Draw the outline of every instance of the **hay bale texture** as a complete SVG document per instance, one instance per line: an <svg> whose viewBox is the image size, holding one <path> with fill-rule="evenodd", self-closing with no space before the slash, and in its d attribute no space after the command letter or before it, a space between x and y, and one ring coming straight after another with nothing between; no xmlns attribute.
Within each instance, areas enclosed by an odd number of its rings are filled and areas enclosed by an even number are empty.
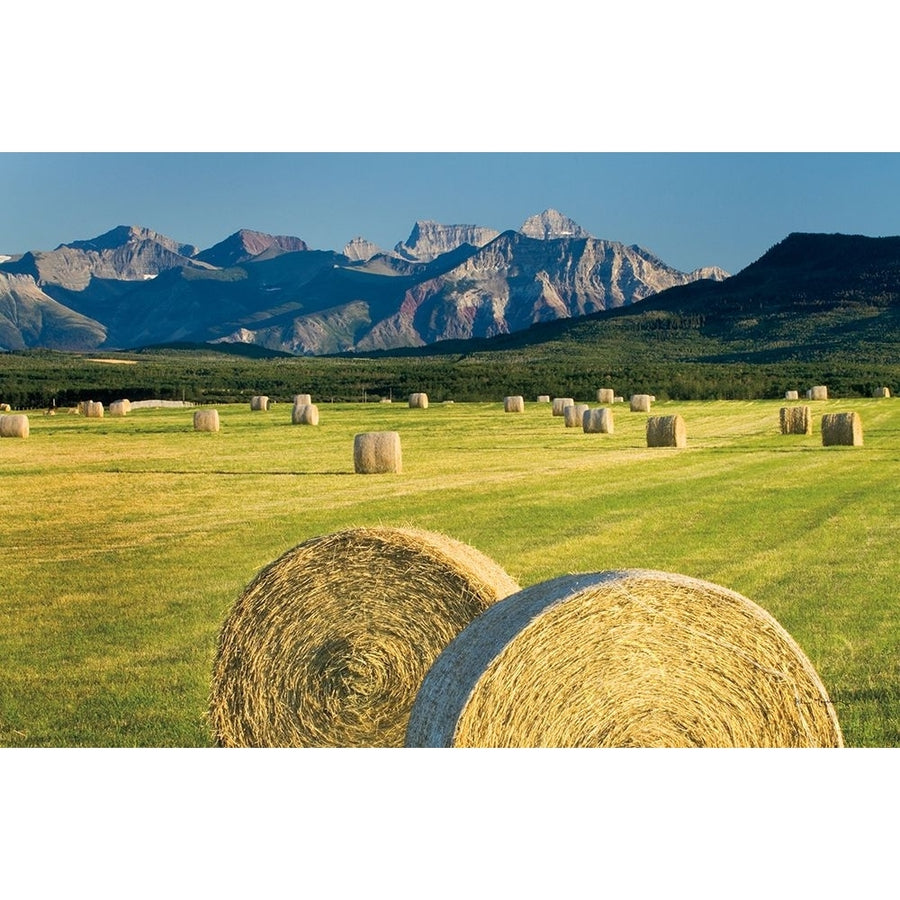
<svg viewBox="0 0 900 900"><path fill-rule="evenodd" d="M524 412L524 396L508 396L504 398L504 412L511 413L520 413Z"/></svg>
<svg viewBox="0 0 900 900"><path fill-rule="evenodd" d="M354 468L356 473L363 474L402 473L402 452L399 432L391 431L359 433L354 438Z"/></svg>
<svg viewBox="0 0 900 900"><path fill-rule="evenodd" d="M536 402L541 403L550 403L550 395L538 395L536 401Z"/></svg>
<svg viewBox="0 0 900 900"><path fill-rule="evenodd" d="M193 425L195 431L206 432L218 432L220 429L220 422L218 410L213 409L211 410L198 410L193 413Z"/></svg>
<svg viewBox="0 0 900 900"><path fill-rule="evenodd" d="M647 447L671 447L682 448L687 446L686 433L686 426L683 418L678 414L663 416L652 416L647 419L646 430Z"/></svg>
<svg viewBox="0 0 900 900"><path fill-rule="evenodd" d="M579 428L583 427L583 418L585 414L589 409L588 405L584 404L574 404L566 406L563 410L564 424L566 428Z"/></svg>
<svg viewBox="0 0 900 900"><path fill-rule="evenodd" d="M102 402L96 402L92 400L82 401L79 405L83 415L90 418L104 418L104 407Z"/></svg>
<svg viewBox="0 0 900 900"><path fill-rule="evenodd" d="M585 433L605 433L610 434L614 433L614 426L612 410L605 407L596 409L588 410L583 417L583 429Z"/></svg>
<svg viewBox="0 0 900 900"><path fill-rule="evenodd" d="M443 535L413 529L363 528L339 532L303 542L263 569L237 600L221 629L213 672L210 713L217 743L229 747L402 747L411 707L420 684L435 658L464 627L496 601L518 590L516 582L491 560L473 548Z"/></svg>
<svg viewBox="0 0 900 900"><path fill-rule="evenodd" d="M253 411L267 411L269 406L269 397L264 395L256 395L251 397L250 404L250 409Z"/></svg>
<svg viewBox="0 0 900 900"><path fill-rule="evenodd" d="M295 403L292 409L292 424L312 425L314 426L319 424L319 414L318 407L314 404L303 404Z"/></svg>
<svg viewBox="0 0 900 900"><path fill-rule="evenodd" d="M787 390L784 395L784 399L790 401L792 400L795 401L799 399L799 392L796 390Z"/></svg>
<svg viewBox="0 0 900 900"><path fill-rule="evenodd" d="M808 399L813 400L828 400L828 386L820 385L811 387L808 392Z"/></svg>
<svg viewBox="0 0 900 900"><path fill-rule="evenodd" d="M822 416L821 422L822 442L824 446L834 445L857 446L863 446L863 437L861 419L857 412L843 412L826 414Z"/></svg>
<svg viewBox="0 0 900 900"><path fill-rule="evenodd" d="M5 414L0 416L0 437L23 438L28 438L30 433L30 423L27 415L23 414Z"/></svg>
<svg viewBox="0 0 900 900"><path fill-rule="evenodd" d="M613 389L609 388L602 388L597 390L597 403L610 404L614 402L615 395Z"/></svg>
<svg viewBox="0 0 900 900"><path fill-rule="evenodd" d="M427 393L421 392L410 393L408 402L409 408L416 408L427 409L429 401Z"/></svg>
<svg viewBox="0 0 900 900"><path fill-rule="evenodd" d="M809 406L785 407L780 408L780 424L781 434L797 434L812 435L812 418Z"/></svg>
<svg viewBox="0 0 900 900"><path fill-rule="evenodd" d="M312 405L312 400L311 395L307 393L303 394L296 394L293 398L293 402L295 406L300 405Z"/></svg>
<svg viewBox="0 0 900 900"><path fill-rule="evenodd" d="M124 399L111 402L109 406L109 415L118 417L125 416L130 412L130 402Z"/></svg>
<svg viewBox="0 0 900 900"><path fill-rule="evenodd" d="M560 577L528 588L493 605L461 632L438 657L420 688L410 718L406 744L415 747L838 747L844 744L836 715L817 673L798 645L773 617L745 597L714 584L671 573L635 569Z"/></svg>
<svg viewBox="0 0 900 900"><path fill-rule="evenodd" d="M651 407L651 395L645 394L633 394L630 399L630 411L635 412L649 412Z"/></svg>
<svg viewBox="0 0 900 900"><path fill-rule="evenodd" d="M573 398L557 397L552 400L551 409L552 416L564 416L564 409L568 406L572 406L575 402Z"/></svg>

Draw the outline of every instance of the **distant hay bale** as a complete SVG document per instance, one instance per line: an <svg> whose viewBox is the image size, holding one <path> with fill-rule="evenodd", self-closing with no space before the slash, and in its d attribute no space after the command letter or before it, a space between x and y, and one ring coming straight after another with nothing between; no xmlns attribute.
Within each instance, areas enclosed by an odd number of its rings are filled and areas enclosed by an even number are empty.
<svg viewBox="0 0 900 900"><path fill-rule="evenodd" d="M624 398L623 396L615 395L613 399L613 403L624 403Z"/></svg>
<svg viewBox="0 0 900 900"><path fill-rule="evenodd" d="M292 424L312 425L314 426L319 424L319 414L318 407L314 404L301 404L295 403L292 409Z"/></svg>
<svg viewBox="0 0 900 900"><path fill-rule="evenodd" d="M873 398L891 398L891 393L889 387L881 387L877 388L873 391Z"/></svg>
<svg viewBox="0 0 900 900"><path fill-rule="evenodd" d="M857 446L863 446L863 437L861 419L857 412L828 413L822 416L821 422L822 442L824 446L836 445Z"/></svg>
<svg viewBox="0 0 900 900"><path fill-rule="evenodd" d="M440 534L412 529L360 528L339 532L303 542L264 568L246 588L228 614L220 633L213 672L209 715L217 744L227 747L402 747L414 696L433 660L472 619L519 587L498 565L470 546Z"/></svg>
<svg viewBox="0 0 900 900"><path fill-rule="evenodd" d="M104 407L102 402L86 401L84 409L84 416L91 418L104 418Z"/></svg>
<svg viewBox="0 0 900 900"><path fill-rule="evenodd" d="M428 409L428 397L427 393L419 392L414 392L409 395L408 404L409 408L415 408Z"/></svg>
<svg viewBox="0 0 900 900"><path fill-rule="evenodd" d="M541 403L550 403L550 395L538 395L536 402Z"/></svg>
<svg viewBox="0 0 900 900"><path fill-rule="evenodd" d="M780 424L781 434L797 434L812 435L812 419L809 407L805 405L793 407L782 407L780 410Z"/></svg>
<svg viewBox="0 0 900 900"><path fill-rule="evenodd" d="M251 397L250 404L250 409L254 411L267 411L269 407L269 397L262 395L256 395Z"/></svg>
<svg viewBox="0 0 900 900"><path fill-rule="evenodd" d="M196 410L193 415L193 422L194 430L204 432L218 432L220 429L220 422L218 410L212 409L210 410Z"/></svg>
<svg viewBox="0 0 900 900"><path fill-rule="evenodd" d="M9 403L0 403L0 412L7 412L11 411L11 407Z"/></svg>
<svg viewBox="0 0 900 900"><path fill-rule="evenodd" d="M739 594L716 585L677 574L635 569L565 576L531 586L491 606L459 634L434 662L419 690L410 717L405 745L412 747L610 747L843 747L843 739L834 708L815 670L796 642L769 613Z"/></svg>
<svg viewBox="0 0 900 900"><path fill-rule="evenodd" d="M392 403L392 398L390 397L383 397L380 399L380 403Z"/></svg>
<svg viewBox="0 0 900 900"><path fill-rule="evenodd" d="M611 409L605 407L589 410L583 415L583 429L585 433L605 433L610 434L614 433L614 429L613 414Z"/></svg>
<svg viewBox="0 0 900 900"><path fill-rule="evenodd" d="M295 406L300 405L312 405L312 400L311 395L307 393L303 394L296 394L293 398L293 402Z"/></svg>
<svg viewBox="0 0 900 900"><path fill-rule="evenodd" d="M828 400L828 387L820 384L819 386L814 386L809 389L809 400Z"/></svg>
<svg viewBox="0 0 900 900"><path fill-rule="evenodd" d="M610 404L614 402L614 396L615 398L614 390L609 388L602 388L597 390L597 403Z"/></svg>
<svg viewBox="0 0 900 900"><path fill-rule="evenodd" d="M668 447L683 448L687 446L685 422L681 415L652 416L648 418L646 426L646 439L648 447Z"/></svg>
<svg viewBox="0 0 900 900"><path fill-rule="evenodd" d="M645 394L633 394L630 399L630 411L635 412L649 412L651 407L651 395Z"/></svg>
<svg viewBox="0 0 900 900"><path fill-rule="evenodd" d="M574 404L563 407L564 425L568 428L579 428L583 427L583 422L584 414L590 410L587 404Z"/></svg>
<svg viewBox="0 0 900 900"><path fill-rule="evenodd" d="M573 398L557 397L552 400L551 412L553 416L564 416L564 409L568 406L572 406L575 402Z"/></svg>
<svg viewBox="0 0 900 900"><path fill-rule="evenodd" d="M23 414L5 414L0 416L0 437L23 438L28 438L30 433L30 423L27 415Z"/></svg>
<svg viewBox="0 0 900 900"><path fill-rule="evenodd" d="M402 457L400 437L398 432L390 431L359 433L354 438L354 468L356 473L365 474L396 473L402 473Z"/></svg>
<svg viewBox="0 0 900 900"><path fill-rule="evenodd" d="M504 398L504 412L511 413L520 413L524 412L524 396L508 396Z"/></svg>
<svg viewBox="0 0 900 900"><path fill-rule="evenodd" d="M799 392L796 390L786 390L784 397L785 400L793 400L795 401L799 399Z"/></svg>
<svg viewBox="0 0 900 900"><path fill-rule="evenodd" d="M130 410L130 403L126 400L118 400L110 403L109 408L109 416L126 416Z"/></svg>

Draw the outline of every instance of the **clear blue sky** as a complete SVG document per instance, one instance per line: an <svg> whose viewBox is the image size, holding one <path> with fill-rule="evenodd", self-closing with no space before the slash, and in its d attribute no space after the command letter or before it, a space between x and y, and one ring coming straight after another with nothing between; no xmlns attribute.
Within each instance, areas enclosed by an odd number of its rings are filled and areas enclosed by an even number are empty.
<svg viewBox="0 0 900 900"><path fill-rule="evenodd" d="M528 216L552 206L572 218L597 237L642 245L673 266L686 271L704 265L718 265L733 273L740 270L792 231L857 233L875 236L900 234L900 153L435 153L203 153L15 153L0 153L0 255L52 249L61 243L93 237L119 224L146 226L182 242L208 247L240 228L300 236L314 249L340 249L358 234L387 249L407 237L416 219L430 219L446 224L481 224L501 230L518 228Z"/></svg>

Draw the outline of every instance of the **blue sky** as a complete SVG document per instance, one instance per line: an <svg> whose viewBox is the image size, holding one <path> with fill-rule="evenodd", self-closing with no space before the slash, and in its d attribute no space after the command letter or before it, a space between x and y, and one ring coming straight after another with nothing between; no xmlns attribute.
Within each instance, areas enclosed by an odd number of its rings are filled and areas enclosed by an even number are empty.
<svg viewBox="0 0 900 900"><path fill-rule="evenodd" d="M681 270L716 264L731 272L739 271L792 231L860 233L875 236L900 234L900 153L674 153L497 152L138 153L0 153L0 254L53 249L57 244L93 237L119 224L143 225L183 242L207 248L240 228L300 236L314 249L339 249L358 234L387 249L407 237L416 219L431 219L446 224L481 224L501 230L518 228L528 216L551 207L570 216L597 237L639 244Z"/></svg>

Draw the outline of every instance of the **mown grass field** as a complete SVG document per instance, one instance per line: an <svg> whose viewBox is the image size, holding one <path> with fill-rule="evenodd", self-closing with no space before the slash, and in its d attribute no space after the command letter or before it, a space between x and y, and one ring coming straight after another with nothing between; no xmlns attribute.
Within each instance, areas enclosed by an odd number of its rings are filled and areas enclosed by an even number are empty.
<svg viewBox="0 0 900 900"><path fill-rule="evenodd" d="M551 415L549 405L527 402L524 414L504 414L501 402L440 404L413 410L404 404L322 403L319 427L291 425L289 404L254 413L247 404L218 406L223 429L217 434L193 432L191 409L136 410L124 418L87 419L62 410L54 417L32 410L30 438L0 440L0 540L4 589L0 598L0 747L193 747L213 744L205 715L217 633L230 606L258 570L306 538L357 525L411 525L445 533L486 552L525 586L564 573L639 567L682 573L739 591L772 613L798 642L815 666L834 701L848 746L900 747L900 567L897 507L900 466L900 400L853 399L812 402L813 436L781 436L778 413L783 401L664 402L654 405L653 414L681 413L687 424L687 449L646 448L645 414L614 406L615 433L587 435ZM403 475L356 475L353 470L353 435L372 430L397 430L402 437ZM863 418L864 447L822 447L821 414L853 409Z"/></svg>

